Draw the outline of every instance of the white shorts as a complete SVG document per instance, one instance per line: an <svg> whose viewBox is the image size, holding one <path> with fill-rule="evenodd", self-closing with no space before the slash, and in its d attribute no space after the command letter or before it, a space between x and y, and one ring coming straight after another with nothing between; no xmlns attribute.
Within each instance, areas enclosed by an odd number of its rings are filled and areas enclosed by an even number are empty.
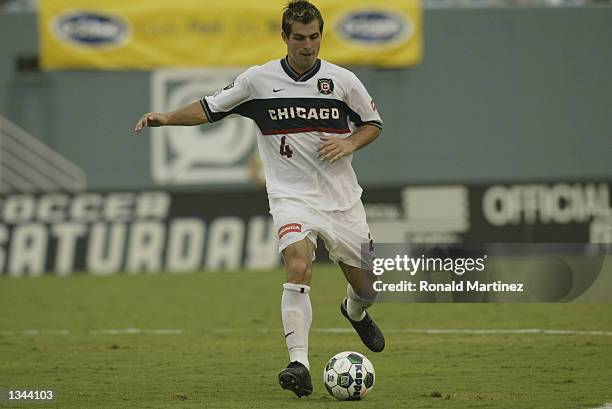
<svg viewBox="0 0 612 409"><path fill-rule="evenodd" d="M361 268L366 267L363 262L371 257L362 257L362 247L368 254L373 255L373 244L366 218L365 210L360 200L349 210L341 211L325 211L314 209L298 199L288 198L269 198L270 209L279 242L279 252L283 251L286 247L307 237L311 240L315 247L317 238L320 235L324 242L331 260L336 263L340 261L348 265Z"/></svg>

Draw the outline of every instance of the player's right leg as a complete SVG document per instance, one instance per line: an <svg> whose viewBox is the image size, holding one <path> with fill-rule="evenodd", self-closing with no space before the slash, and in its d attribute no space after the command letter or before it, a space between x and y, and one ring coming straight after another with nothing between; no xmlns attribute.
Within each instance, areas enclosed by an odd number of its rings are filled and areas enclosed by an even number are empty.
<svg viewBox="0 0 612 409"><path fill-rule="evenodd" d="M282 254L286 273L286 281L283 285L281 312L285 338L290 358L290 364L279 373L279 384L285 389L291 390L299 397L312 394L312 384L309 371L308 350L308 336L312 318L312 310L309 296L314 250L316 246L317 230L316 226L312 224L312 212L301 201L288 198L269 198L270 209L279 238L279 250Z"/></svg>
<svg viewBox="0 0 612 409"><path fill-rule="evenodd" d="M279 383L282 388L292 390L298 397L311 395L313 388L309 370L308 351L308 338L312 317L312 310L309 296L314 245L310 237L304 238L285 247L282 252L286 274L286 282L283 286L283 292L281 304L281 312L286 342L290 357L290 364L279 373Z"/></svg>

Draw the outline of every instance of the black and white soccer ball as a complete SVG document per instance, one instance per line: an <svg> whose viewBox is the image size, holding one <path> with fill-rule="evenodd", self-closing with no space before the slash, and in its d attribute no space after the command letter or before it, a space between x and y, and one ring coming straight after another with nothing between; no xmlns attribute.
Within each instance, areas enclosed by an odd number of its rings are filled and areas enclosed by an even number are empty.
<svg viewBox="0 0 612 409"><path fill-rule="evenodd" d="M324 383L326 388L330 394L339 400L358 400L362 399L373 389L375 382L375 372L372 363L363 355L357 352L349 351L345 351L337 354L330 359L326 365L324 371Z"/></svg>

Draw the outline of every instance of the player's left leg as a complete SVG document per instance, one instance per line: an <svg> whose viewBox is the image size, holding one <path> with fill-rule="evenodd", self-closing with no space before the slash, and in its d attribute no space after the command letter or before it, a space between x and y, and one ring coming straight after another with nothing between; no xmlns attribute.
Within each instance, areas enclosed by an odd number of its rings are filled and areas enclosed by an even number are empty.
<svg viewBox="0 0 612 409"><path fill-rule="evenodd" d="M365 345L374 352L379 352L383 350L385 346L385 340L382 332L370 315L367 310L377 300L377 293L374 289L373 284L376 280L375 276L371 271L339 262L339 264L348 282L347 289L347 296L341 305L341 312L347 318L358 334Z"/></svg>
<svg viewBox="0 0 612 409"><path fill-rule="evenodd" d="M385 341L381 330L366 311L377 300L377 294L373 285L377 279L372 270L372 262L374 255L374 245L367 224L365 210L360 200L349 210L338 212L327 212L326 216L333 222L327 224L332 227L320 232L330 253L330 258L340 266L348 282L347 295L341 305L341 312L349 321L367 347L374 352L379 352L384 349Z"/></svg>

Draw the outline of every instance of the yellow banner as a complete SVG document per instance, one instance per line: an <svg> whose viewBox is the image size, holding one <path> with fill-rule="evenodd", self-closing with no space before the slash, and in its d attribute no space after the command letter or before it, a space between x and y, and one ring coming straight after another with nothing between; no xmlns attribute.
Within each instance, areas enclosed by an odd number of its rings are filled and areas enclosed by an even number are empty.
<svg viewBox="0 0 612 409"><path fill-rule="evenodd" d="M273 0L228 0L220 1L180 0L175 2L164 0L39 0L39 32L41 48L41 64L44 69L100 69L105 70L147 69L173 67L252 66L285 56L286 48L281 38L281 18L285 1ZM420 0L387 0L383 1L351 0L315 0L314 4L321 10L325 23L320 57L340 65L365 65L394 68L418 64L422 57L422 16Z"/></svg>

